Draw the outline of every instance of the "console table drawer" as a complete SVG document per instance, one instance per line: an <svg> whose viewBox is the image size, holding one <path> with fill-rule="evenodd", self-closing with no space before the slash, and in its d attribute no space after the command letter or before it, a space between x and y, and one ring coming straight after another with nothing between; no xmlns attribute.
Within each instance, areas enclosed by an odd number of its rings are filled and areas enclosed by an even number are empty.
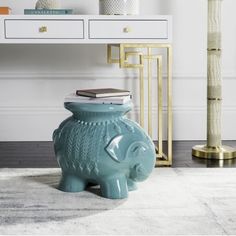
<svg viewBox="0 0 236 236"><path fill-rule="evenodd" d="M168 39L168 20L89 20L89 38L92 39Z"/></svg>
<svg viewBox="0 0 236 236"><path fill-rule="evenodd" d="M84 39L84 25L83 20L5 20L5 37L9 39Z"/></svg>

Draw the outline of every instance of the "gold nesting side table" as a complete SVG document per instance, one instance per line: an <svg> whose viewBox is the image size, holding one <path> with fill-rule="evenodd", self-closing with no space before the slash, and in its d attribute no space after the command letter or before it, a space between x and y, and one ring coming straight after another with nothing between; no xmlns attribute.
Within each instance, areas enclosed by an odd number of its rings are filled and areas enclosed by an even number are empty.
<svg viewBox="0 0 236 236"><path fill-rule="evenodd" d="M152 82L152 70L153 62L155 62L157 67L157 92L158 90L157 101L158 105L157 136L158 137L156 149L156 166L172 166L172 138L173 134L172 113L172 49L171 44L163 44L153 43L149 44L143 43L142 44L136 43L129 44L123 43L125 44L109 44L107 48L107 60L109 64L115 63L119 64L120 68L125 68L138 69L139 75L140 99L140 124L143 128L145 123L144 98L147 97L148 99L148 111L147 118L148 132L151 137L153 137L153 130L152 123L153 119L152 114L152 110L153 106L152 101L152 93L153 89ZM166 97L167 103L167 116L166 120L167 126L167 152L164 154L163 145L164 144L163 137L164 122L163 117L163 55L153 53L154 49L166 49L167 53L167 93ZM144 70L146 65L147 67L147 84L148 82L147 95L144 87ZM119 51L119 58L116 59L112 58L112 51L113 47L118 47ZM138 57L138 63L130 63L129 60L130 57Z"/></svg>

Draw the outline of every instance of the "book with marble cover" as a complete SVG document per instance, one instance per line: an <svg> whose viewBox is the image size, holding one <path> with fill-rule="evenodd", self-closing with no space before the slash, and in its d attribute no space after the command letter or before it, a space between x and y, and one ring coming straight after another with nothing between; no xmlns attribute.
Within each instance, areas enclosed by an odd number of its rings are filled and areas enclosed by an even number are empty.
<svg viewBox="0 0 236 236"><path fill-rule="evenodd" d="M84 96L96 98L109 97L127 96L130 96L130 91L126 90L111 88L100 88L98 89L93 89L77 90L76 93L79 96Z"/></svg>
<svg viewBox="0 0 236 236"><path fill-rule="evenodd" d="M94 104L115 104L120 105L125 104L131 101L131 95L125 96L109 97L97 98L82 96L78 96L77 94L73 93L68 95L67 95L64 100L65 104L67 102L81 103Z"/></svg>

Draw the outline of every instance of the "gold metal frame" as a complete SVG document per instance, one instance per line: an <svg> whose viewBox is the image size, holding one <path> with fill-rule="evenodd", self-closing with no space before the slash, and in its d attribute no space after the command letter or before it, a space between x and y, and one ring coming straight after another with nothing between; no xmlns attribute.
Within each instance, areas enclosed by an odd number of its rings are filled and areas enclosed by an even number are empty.
<svg viewBox="0 0 236 236"><path fill-rule="evenodd" d="M145 122L144 105L144 99L145 95L144 82L144 69L146 64L144 60L147 60L147 67L148 89L148 133L152 138L152 130L153 132L152 123L152 71L153 61L157 62L157 72L158 88L157 86L158 94L158 129L157 133L158 137L158 145L156 148L156 166L172 166L172 137L173 133L172 116L172 48L170 44L110 44L107 48L107 62L110 64L115 63L119 64L120 68L130 68L139 70L140 103L140 124L143 128ZM159 49L163 48L167 50L167 140L168 148L167 155L163 151L163 59L162 55L156 55L152 53L153 49ZM117 59L112 58L112 47L119 47L119 58ZM140 60L138 64L133 63L129 63L129 57L136 57ZM147 49L147 53L143 53L143 49ZM131 51L129 50L134 49Z"/></svg>
<svg viewBox="0 0 236 236"><path fill-rule="evenodd" d="M192 155L196 157L205 159L222 160L227 160L232 159L236 157L236 149L232 147L226 146L213 147L209 147L205 145L197 145L193 147L192 151Z"/></svg>

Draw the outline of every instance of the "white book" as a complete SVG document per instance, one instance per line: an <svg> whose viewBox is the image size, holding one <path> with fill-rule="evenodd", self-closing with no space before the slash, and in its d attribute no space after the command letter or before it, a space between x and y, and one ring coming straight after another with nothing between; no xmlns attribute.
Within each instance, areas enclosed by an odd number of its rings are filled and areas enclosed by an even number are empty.
<svg viewBox="0 0 236 236"><path fill-rule="evenodd" d="M79 96L74 93L67 95L64 100L64 102L84 103L91 104L116 104L120 105L125 104L131 101L131 96L122 96L112 97L96 98L81 96Z"/></svg>

